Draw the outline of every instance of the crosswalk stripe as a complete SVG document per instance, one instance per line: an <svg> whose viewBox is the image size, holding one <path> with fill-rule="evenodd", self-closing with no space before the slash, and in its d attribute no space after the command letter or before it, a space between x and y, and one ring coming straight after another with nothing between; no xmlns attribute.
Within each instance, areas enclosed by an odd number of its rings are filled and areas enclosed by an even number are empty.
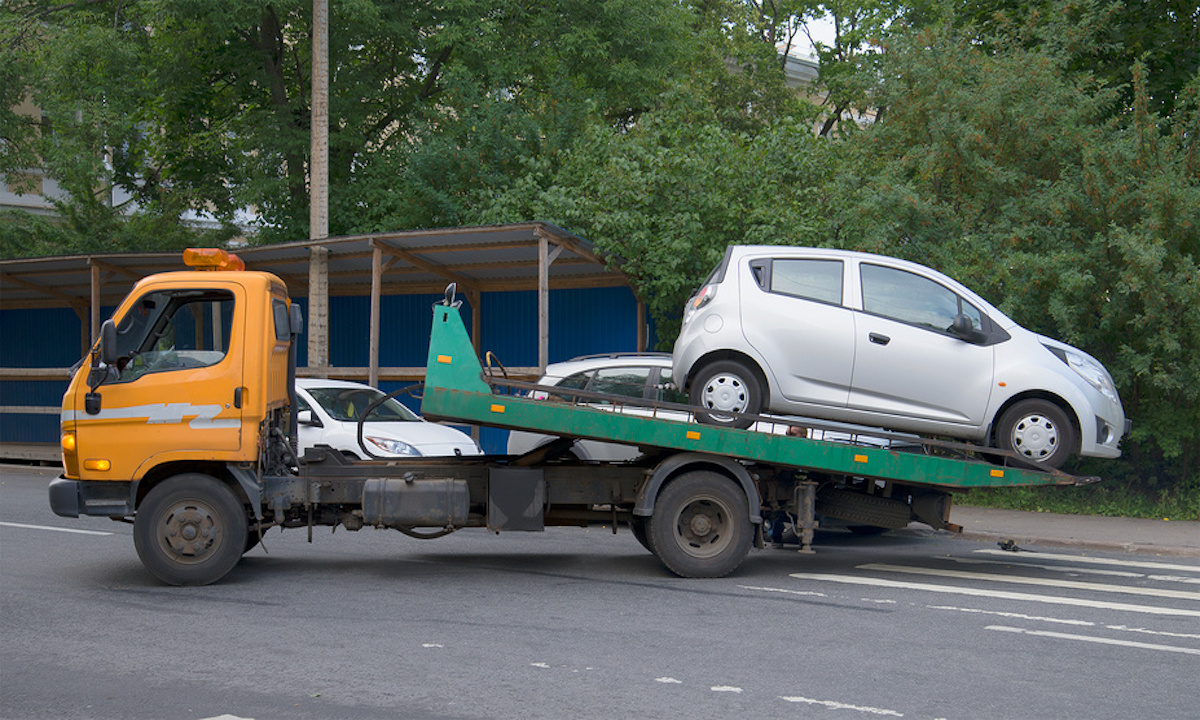
<svg viewBox="0 0 1200 720"><path fill-rule="evenodd" d="M793 573L789 576L801 580L824 581L858 585L993 598L1123 611L1160 615L1190 617L1200 617L1200 610L1190 610L1056 596L989 589L952 586L924 583L908 582L858 576L812 573Z"/></svg>
<svg viewBox="0 0 1200 720"><path fill-rule="evenodd" d="M997 549L978 549L974 553L1005 556L1013 560L1028 557L1032 559L1066 561L1085 564L1130 567L1196 573L1200 574L1200 565L1187 565L1145 561L1123 560L1117 559L1037 552L1026 555Z"/></svg>
<svg viewBox="0 0 1200 720"><path fill-rule="evenodd" d="M1002 626L986 626L985 629L1033 636L1072 640L1111 645L1185 654L1200 655L1200 649L1189 648L1108 638L1038 630L1032 630Z"/></svg>
<svg viewBox="0 0 1200 720"><path fill-rule="evenodd" d="M894 572L952 578L957 579L1030 585L1095 592L1117 593L1196 601L1200 601L1200 592L1127 586L1064 580L1002 575L910 566L900 566L876 563L870 563L857 566L859 570Z"/></svg>

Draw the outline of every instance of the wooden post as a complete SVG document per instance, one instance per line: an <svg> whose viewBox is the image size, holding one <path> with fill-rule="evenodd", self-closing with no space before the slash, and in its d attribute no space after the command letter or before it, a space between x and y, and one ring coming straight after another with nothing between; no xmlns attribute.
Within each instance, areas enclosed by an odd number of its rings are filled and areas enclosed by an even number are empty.
<svg viewBox="0 0 1200 720"><path fill-rule="evenodd" d="M368 385L377 388L379 383L380 317L381 303L382 251L380 247L372 242L372 264L370 310Z"/></svg>
<svg viewBox="0 0 1200 720"><path fill-rule="evenodd" d="M100 303L100 286L101 282L100 271L100 267L93 263L90 268L90 332L89 339L84 349L85 354L99 335L100 327L100 316L101 312Z"/></svg>
<svg viewBox="0 0 1200 720"><path fill-rule="evenodd" d="M319 246L314 246L310 250L308 321L308 368L315 370L318 377L327 377L329 334L328 262L329 249Z"/></svg>
<svg viewBox="0 0 1200 720"><path fill-rule="evenodd" d="M637 303L636 314L636 350L640 353L646 351L648 339L647 337L648 331L646 313L646 307L644 301L639 297L635 299Z"/></svg>
<svg viewBox="0 0 1200 720"><path fill-rule="evenodd" d="M549 363L549 355L548 351L549 333L548 297L549 285L549 243L545 234L540 229L536 232L538 239L538 288L537 293L538 315L538 357L539 375L543 373Z"/></svg>

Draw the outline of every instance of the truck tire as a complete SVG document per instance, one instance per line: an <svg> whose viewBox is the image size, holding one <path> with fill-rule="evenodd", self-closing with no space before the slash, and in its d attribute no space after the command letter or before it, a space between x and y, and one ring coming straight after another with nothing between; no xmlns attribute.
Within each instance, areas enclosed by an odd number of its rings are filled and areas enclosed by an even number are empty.
<svg viewBox="0 0 1200 720"><path fill-rule="evenodd" d="M648 533L648 521L644 518L634 516L630 522L630 528L633 535L638 542L647 550L653 554L654 551L650 544Z"/></svg>
<svg viewBox="0 0 1200 720"><path fill-rule="evenodd" d="M739 485L721 474L709 471L693 471L681 475L668 482L659 494L649 524L649 546L667 568L679 576L690 578L723 577L738 567L749 551L753 533L745 494Z"/></svg>
<svg viewBox="0 0 1200 720"><path fill-rule="evenodd" d="M144 565L155 577L170 585L206 585L221 579L238 563L247 545L248 526L247 513L240 499L230 486L210 476L191 473L171 477L151 489L138 510L134 522L134 541L137 552Z"/></svg>
<svg viewBox="0 0 1200 720"><path fill-rule="evenodd" d="M880 528L895 529L907 526L912 518L911 507L904 501L867 495L861 493L835 488L829 488L822 491L817 497L816 510L818 514L845 521L855 526L872 526Z"/></svg>
<svg viewBox="0 0 1200 720"><path fill-rule="evenodd" d="M755 422L749 418L741 417L740 414L758 414L762 412L763 392L756 374L738 361L724 360L707 365L696 376L691 385L689 397L691 404L700 408L696 413L696 418L699 423L746 429Z"/></svg>

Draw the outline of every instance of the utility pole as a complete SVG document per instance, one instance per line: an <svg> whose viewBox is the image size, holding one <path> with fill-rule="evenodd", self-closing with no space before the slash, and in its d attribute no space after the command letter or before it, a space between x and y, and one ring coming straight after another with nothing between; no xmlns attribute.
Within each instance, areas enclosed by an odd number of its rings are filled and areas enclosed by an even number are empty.
<svg viewBox="0 0 1200 720"><path fill-rule="evenodd" d="M311 114L310 202L310 240L320 240L328 237L328 38L328 0L313 0L312 83Z"/></svg>

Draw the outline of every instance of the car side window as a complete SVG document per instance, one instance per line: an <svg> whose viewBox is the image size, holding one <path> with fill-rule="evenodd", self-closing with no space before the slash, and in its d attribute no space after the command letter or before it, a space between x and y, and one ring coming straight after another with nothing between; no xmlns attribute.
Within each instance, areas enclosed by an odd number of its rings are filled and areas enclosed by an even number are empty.
<svg viewBox="0 0 1200 720"><path fill-rule="evenodd" d="M943 332L948 331L953 324L954 317L961 312L969 317L977 329L982 328L982 316L979 310L951 290L932 280L904 270L864 263L860 268L862 284L863 309L867 312Z"/></svg>
<svg viewBox="0 0 1200 720"><path fill-rule="evenodd" d="M649 376L650 367L617 367L615 368L603 368L596 370L591 382L587 389L593 392L612 394L641 399L644 395Z"/></svg>
<svg viewBox="0 0 1200 720"><path fill-rule="evenodd" d="M119 383L132 382L147 374L215 365L223 360L229 347L234 305L233 293L221 290L180 290L149 293L138 300L117 326L117 346L120 372Z"/></svg>
<svg viewBox="0 0 1200 720"><path fill-rule="evenodd" d="M592 370L586 370L569 375L562 379L557 385L557 387L575 389L585 389L594 371Z"/></svg>
<svg viewBox="0 0 1200 720"><path fill-rule="evenodd" d="M774 259L771 264L769 278L770 292L838 305L842 304L843 274L843 263L837 260L790 259Z"/></svg>

